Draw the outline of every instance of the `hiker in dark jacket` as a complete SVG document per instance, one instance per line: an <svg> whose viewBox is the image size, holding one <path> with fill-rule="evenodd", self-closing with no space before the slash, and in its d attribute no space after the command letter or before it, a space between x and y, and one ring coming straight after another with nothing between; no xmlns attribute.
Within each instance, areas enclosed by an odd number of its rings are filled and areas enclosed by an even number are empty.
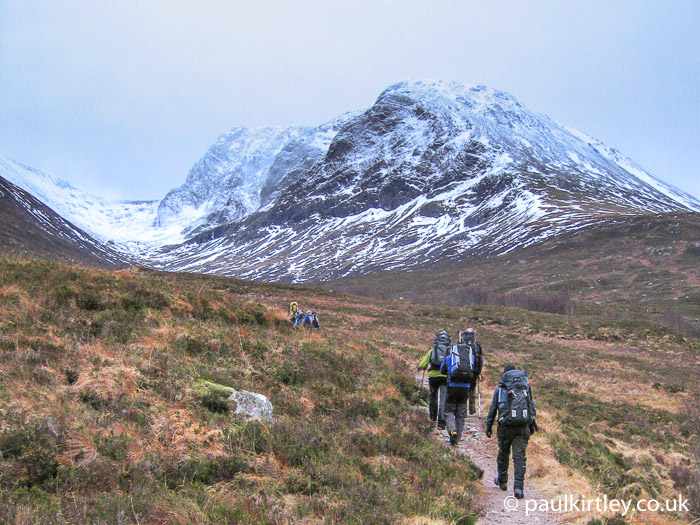
<svg viewBox="0 0 700 525"><path fill-rule="evenodd" d="M473 370L474 360L474 354L461 356L457 345L452 348L451 353L445 357L441 367L441 371L448 376L447 383L447 396L445 404L445 418L448 435L450 439L450 444L454 446L458 445L461 440L466 417L468 396L471 386L471 382L456 379L452 371L458 367L458 363L460 359L466 359L471 360L471 367Z"/></svg>
<svg viewBox="0 0 700 525"><path fill-rule="evenodd" d="M459 342L473 346L475 356L474 363L474 373L475 379L471 384L469 391L468 398L469 414L473 416L476 412L476 403L475 396L477 388L477 383L483 378L481 377L483 366L483 351L480 342L476 338L476 334L474 328L469 327L460 333L460 338Z"/></svg>
<svg viewBox="0 0 700 525"><path fill-rule="evenodd" d="M440 371L440 366L433 358L433 353L436 349L439 343L441 343L449 348L450 344L449 333L442 331L437 333L432 347L423 358L418 365L419 370L429 370L429 413L431 421L437 421L438 428L445 429L445 414L444 416L447 388L447 376Z"/></svg>
<svg viewBox="0 0 700 525"><path fill-rule="evenodd" d="M494 392L493 398L485 425L487 438L492 436L492 426L497 417L498 424L497 435L499 448L497 460L498 473L494 481L503 491L507 490L508 472L511 449L513 457L514 473L514 496L519 499L523 498L524 480L526 469L526 451L529 438L538 429L535 421L536 411L526 372L517 369L512 365L507 365L499 383Z"/></svg>

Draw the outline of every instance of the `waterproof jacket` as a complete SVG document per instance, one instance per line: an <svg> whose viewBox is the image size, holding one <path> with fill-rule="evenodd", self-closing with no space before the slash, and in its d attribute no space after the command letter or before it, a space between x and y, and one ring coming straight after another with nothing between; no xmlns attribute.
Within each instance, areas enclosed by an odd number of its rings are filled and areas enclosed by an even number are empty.
<svg viewBox="0 0 700 525"><path fill-rule="evenodd" d="M457 358L455 354L451 353L446 356L441 365L440 371L447 376L447 372L452 364L453 365ZM448 383L448 387L453 387L470 388L472 384L466 383L451 381ZM474 356L472 353L472 367L474 364Z"/></svg>
<svg viewBox="0 0 700 525"><path fill-rule="evenodd" d="M422 370L425 370L429 368L431 359L432 349L427 352L427 353L424 357L420 362L418 367ZM430 377L438 377L445 378L448 376L439 370L429 370L428 375Z"/></svg>
<svg viewBox="0 0 700 525"><path fill-rule="evenodd" d="M500 392L502 387L500 381L499 384L495 389L488 415L486 421L486 429L491 429L495 420L497 420L496 416L499 415L498 420L500 420L499 407L499 402ZM528 385L528 395L532 403L533 417L536 417L536 410L530 387Z"/></svg>

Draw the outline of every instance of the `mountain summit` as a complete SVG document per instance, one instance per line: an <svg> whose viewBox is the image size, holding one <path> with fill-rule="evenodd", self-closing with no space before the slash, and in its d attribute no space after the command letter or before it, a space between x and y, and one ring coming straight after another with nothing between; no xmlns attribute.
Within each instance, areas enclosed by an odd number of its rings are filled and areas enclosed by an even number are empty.
<svg viewBox="0 0 700 525"><path fill-rule="evenodd" d="M156 254L153 261L162 268L194 270L258 278L292 280L336 278L381 269L405 269L476 253L503 253L613 214L661 213L683 209L700 210L698 201L649 175L625 157L596 140L526 109L512 95L481 86L470 87L453 82L402 82L386 89L369 110L351 116L338 127L324 154L312 162L301 146L292 140L284 147L285 155L310 161L303 169L291 170L278 179L275 198L260 202L261 207L228 224L219 223L179 247Z"/></svg>
<svg viewBox="0 0 700 525"><path fill-rule="evenodd" d="M561 233L588 226L603 218L689 210L700 213L700 201L652 177L628 159L593 138L528 110L510 94L484 87L437 81L408 81L389 86L368 110L343 115L319 127L236 128L222 135L190 171L184 184L168 193L160 203L94 203L88 207L56 202L65 217L101 240L116 240L116 246L147 264L161 269L206 272L251 278L293 281L337 278L387 269L410 269L479 254L501 254ZM4 170L12 182L22 187L20 170ZM64 189L59 194L69 199L78 192Z"/></svg>

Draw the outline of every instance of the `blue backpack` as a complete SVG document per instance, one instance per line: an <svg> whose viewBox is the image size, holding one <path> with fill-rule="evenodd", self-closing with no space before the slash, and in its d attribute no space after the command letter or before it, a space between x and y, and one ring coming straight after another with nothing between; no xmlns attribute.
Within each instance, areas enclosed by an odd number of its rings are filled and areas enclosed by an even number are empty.
<svg viewBox="0 0 700 525"><path fill-rule="evenodd" d="M474 365L474 352L472 347L467 344L457 344L452 347L451 356L447 362L447 373L449 382L467 383L471 383L475 380Z"/></svg>

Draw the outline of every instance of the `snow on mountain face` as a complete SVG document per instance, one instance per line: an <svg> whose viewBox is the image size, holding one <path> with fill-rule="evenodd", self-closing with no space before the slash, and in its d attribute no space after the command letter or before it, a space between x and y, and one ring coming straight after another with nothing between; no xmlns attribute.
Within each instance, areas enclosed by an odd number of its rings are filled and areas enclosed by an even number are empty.
<svg viewBox="0 0 700 525"><path fill-rule="evenodd" d="M344 123L352 118L352 114L347 114L319 127L267 127L250 130L243 128L236 128L220 136L217 141L191 169L184 184L168 193L159 206L154 225L158 227L179 225L187 236L224 224L242 219L270 201L281 188L293 183L324 156L332 139Z"/></svg>
<svg viewBox="0 0 700 525"><path fill-rule="evenodd" d="M180 232L181 228L154 228L153 225L158 207L159 201L110 201L78 189L51 175L7 159L0 159L0 176L26 191L60 215L86 232L99 241L115 243L118 250L130 255L138 255L147 250L167 244L182 243L185 239Z"/></svg>
<svg viewBox="0 0 700 525"><path fill-rule="evenodd" d="M156 230L151 225L155 217L158 201L131 202L127 201L109 201L78 189L51 175L6 159L0 159L0 175L9 181L32 195L64 218L102 242L114 242L120 251L133 255L140 253L148 248L170 243L174 244L184 241L178 232L168 231L164 229Z"/></svg>
<svg viewBox="0 0 700 525"><path fill-rule="evenodd" d="M564 231L584 227L604 215L666 212L684 209L700 211L700 203L691 197L650 177L628 160L594 140L529 111L508 94L485 88L438 82L405 82L386 89L371 108L346 122L329 145L327 154L293 184L281 188L273 202L242 220L201 235L179 247L153 255L152 263L160 268L293 281L336 278L381 269L405 269L477 253L502 253Z"/></svg>
<svg viewBox="0 0 700 525"><path fill-rule="evenodd" d="M590 202L611 201L623 207L634 206L632 199L648 211L671 211L679 204L699 210L697 201L677 191L672 195L647 175L645 181L638 178L643 172L621 157L614 158L611 151L582 140L546 117L527 112L511 95L481 87L471 88L458 84L416 82L398 84L387 89L369 111L344 127L330 146L326 163L304 180L305 187L292 194L295 200L301 197L317 202L322 213L334 215L357 211L371 205L389 210L421 195L429 195L449 184L464 182L468 178L482 175L490 168L495 168L489 179L512 176L515 183L545 186L565 192L573 192Z"/></svg>
<svg viewBox="0 0 700 525"><path fill-rule="evenodd" d="M37 255L70 262L78 261L95 266L112 268L123 267L130 263L129 258L93 238L69 222L21 188L0 176L0 245L3 251L25 255Z"/></svg>

